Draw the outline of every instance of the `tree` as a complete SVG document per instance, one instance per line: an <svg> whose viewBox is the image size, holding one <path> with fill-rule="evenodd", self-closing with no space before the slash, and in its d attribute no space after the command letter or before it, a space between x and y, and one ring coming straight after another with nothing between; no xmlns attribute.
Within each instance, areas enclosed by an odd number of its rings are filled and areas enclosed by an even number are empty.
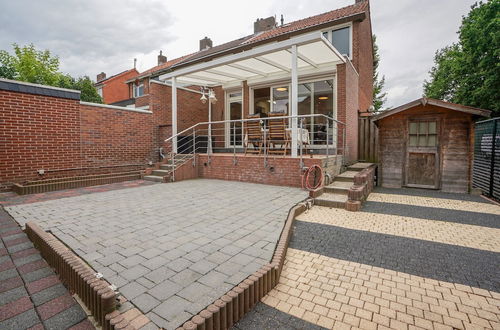
<svg viewBox="0 0 500 330"><path fill-rule="evenodd" d="M429 73L430 77L429 81L424 81L424 94L428 97L441 99L470 106L493 110L500 116L500 65L498 59L500 55L500 0L489 0L485 2L475 3L467 16L463 17L461 26L458 32L460 41L437 51L434 60L434 65Z"/></svg>
<svg viewBox="0 0 500 330"><path fill-rule="evenodd" d="M385 76L382 76L382 78L379 78L379 74L378 69L380 60L380 56L378 50L378 46L376 43L376 35L373 35L373 94L373 101L374 111L377 112L382 111L383 104L386 102L386 97L387 93L382 91L384 87L385 83Z"/></svg>
<svg viewBox="0 0 500 330"><path fill-rule="evenodd" d="M33 44L22 47L13 43L14 55L9 54L6 50L0 50L0 77L40 84L77 90L81 90L81 100L91 102L102 103L102 100L89 77L85 76L76 79L67 74L64 74L59 71L59 58L56 56L52 56L49 50L38 51Z"/></svg>

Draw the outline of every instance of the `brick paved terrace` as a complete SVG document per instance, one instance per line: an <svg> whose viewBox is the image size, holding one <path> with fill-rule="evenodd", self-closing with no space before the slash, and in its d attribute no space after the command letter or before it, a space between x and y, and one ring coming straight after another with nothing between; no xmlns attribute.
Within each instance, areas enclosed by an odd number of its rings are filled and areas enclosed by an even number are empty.
<svg viewBox="0 0 500 330"><path fill-rule="evenodd" d="M94 329L85 312L59 280L58 277L43 259L16 222L5 212L5 211L0 208L0 329L72 329L77 330Z"/></svg>
<svg viewBox="0 0 500 330"><path fill-rule="evenodd" d="M315 329L319 328L354 329L500 329L500 207L475 196L439 193L433 191L398 189L377 189L370 197L360 213L315 206L298 217L279 284L244 318L236 325L234 329Z"/></svg>
<svg viewBox="0 0 500 330"><path fill-rule="evenodd" d="M307 197L307 192L294 188L225 181L198 179L166 184L138 185L128 189L113 189L115 185L110 185L111 191L88 193L89 188L80 189L82 196L65 197L80 193L70 190L60 196L53 193L42 194L36 198L46 201L15 205L20 201L12 197L6 209L20 224L35 220L44 230L49 230L71 248L109 281L117 286L119 291L129 300L127 308L136 307L160 328L175 329L270 260L290 208Z"/></svg>

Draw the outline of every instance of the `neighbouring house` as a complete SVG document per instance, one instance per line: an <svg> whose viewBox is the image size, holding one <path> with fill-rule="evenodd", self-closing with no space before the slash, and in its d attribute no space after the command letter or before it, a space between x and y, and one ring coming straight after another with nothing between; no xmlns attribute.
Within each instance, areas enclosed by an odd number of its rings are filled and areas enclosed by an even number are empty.
<svg viewBox="0 0 500 330"><path fill-rule="evenodd" d="M125 82L132 77L136 76L139 72L134 68L133 68L109 77L103 72L97 75L96 83L94 85L102 99L105 104L113 104L126 101L131 99L129 95L128 84ZM129 102L129 104L133 104L133 102Z"/></svg>
<svg viewBox="0 0 500 330"><path fill-rule="evenodd" d="M447 192L467 192L471 189L472 175L472 166L474 150L474 122L479 118L490 116L490 111L427 98L422 98L377 115L373 119L378 127L379 139L379 181L382 186L391 188L410 187L436 189Z"/></svg>
<svg viewBox="0 0 500 330"><path fill-rule="evenodd" d="M350 161L358 160L358 113L368 111L372 103L373 69L373 53L369 1L358 0L352 5L289 23L279 23L272 17L255 21L253 34L216 46L209 37L200 40L198 52L170 60L160 53L157 66L128 79L130 97L135 99L135 107L146 107L153 112L155 144L157 149L163 146L164 140L200 122L206 122L209 118L208 105L200 102L200 86L214 90L218 102L212 106L210 117L212 121L239 120L256 113L265 115L279 110L287 115L323 114L336 119L346 126L334 133L334 124L327 127L325 119L306 118L303 124L310 136L309 151L316 153L325 153L325 134L339 135L329 143L345 144L346 154ZM236 143L241 148L244 140L242 129L231 130L227 124L225 131L212 134L219 151L226 151ZM297 141L292 134L292 156L297 156ZM293 128L301 124L291 120L289 125ZM176 93L171 92L174 83Z"/></svg>

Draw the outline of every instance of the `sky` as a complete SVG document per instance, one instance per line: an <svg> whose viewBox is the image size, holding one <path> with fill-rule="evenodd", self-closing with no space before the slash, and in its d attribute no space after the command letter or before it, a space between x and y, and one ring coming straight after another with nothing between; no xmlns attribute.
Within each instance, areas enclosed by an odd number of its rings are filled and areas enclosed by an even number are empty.
<svg viewBox="0 0 500 330"><path fill-rule="evenodd" d="M282 13L286 23L352 4L354 0L299 0L288 1L266 0L237 1L233 0L204 1L128 0L18 0L14 1L0 0L0 49L12 51L12 42L23 46L32 43L39 49L48 49L59 56L61 71L75 76L88 75L93 79L101 71L106 72L108 76L132 68L137 57L137 70L143 71L157 64L157 56L160 50L170 59L197 51L199 47L199 40L208 35L216 45L253 33L253 23L256 19L276 15L278 21ZM463 15L467 15L474 0L371 0L372 29L377 38L381 60L379 71L386 79L387 102L384 106L390 108L406 103L422 96L422 85L432 65L435 51L457 41L457 33Z"/></svg>

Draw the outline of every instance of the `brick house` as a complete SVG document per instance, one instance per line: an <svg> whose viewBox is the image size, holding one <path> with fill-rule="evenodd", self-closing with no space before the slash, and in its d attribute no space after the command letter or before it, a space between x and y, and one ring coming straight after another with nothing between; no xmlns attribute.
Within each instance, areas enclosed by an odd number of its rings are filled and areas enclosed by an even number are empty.
<svg viewBox="0 0 500 330"><path fill-rule="evenodd" d="M350 160L356 160L358 147L358 113L368 111L372 104L373 68L372 36L369 0L356 0L353 5L289 23L277 23L274 17L259 19L254 23L254 33L236 40L214 46L208 37L200 40L199 51L169 61L161 52L158 58L158 65L128 79L128 94L137 108L146 107L153 112L155 144L156 148L162 147L165 139L194 125L208 120L208 105L200 102L200 86L214 90L218 102L212 105L211 120L218 121L244 119L250 114L272 112L280 109L289 115L322 114L328 115L345 124L346 149ZM313 141L309 147L319 154L325 148L324 144L314 142L317 126L312 125L310 120L305 123ZM232 146L233 138L226 124L226 130L219 139L221 150ZM296 142L292 134L292 156L296 155ZM237 142L240 148L244 137L238 137ZM290 126L295 129L296 121L291 120ZM345 139L339 134L337 144ZM172 94L172 84L176 92Z"/></svg>
<svg viewBox="0 0 500 330"><path fill-rule="evenodd" d="M94 85L102 99L105 104L113 104L122 102L130 99L129 95L128 84L125 82L139 73L135 68L127 70L107 78L104 71L97 75L96 83ZM129 102L129 104L133 104L133 102Z"/></svg>

